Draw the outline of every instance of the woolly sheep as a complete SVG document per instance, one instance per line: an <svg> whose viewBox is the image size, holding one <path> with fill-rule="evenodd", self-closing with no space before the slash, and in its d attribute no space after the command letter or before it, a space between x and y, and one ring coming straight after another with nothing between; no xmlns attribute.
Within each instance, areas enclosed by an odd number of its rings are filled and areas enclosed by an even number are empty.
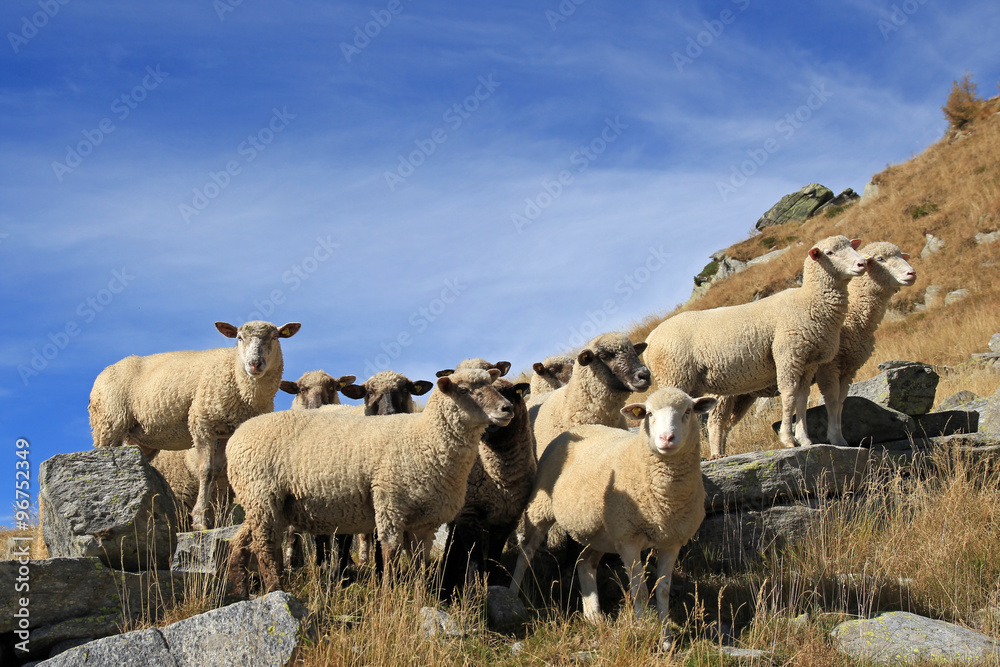
<svg viewBox="0 0 1000 667"><path fill-rule="evenodd" d="M810 384L817 367L831 359L837 353L840 331L847 313L849 280L866 272L866 261L857 251L860 240L850 240L843 236L834 236L819 241L809 251L804 263L802 286L785 290L755 302L700 311L687 311L665 320L648 335L646 361L661 385L677 387L692 395L713 394L727 396L752 393L777 384L782 397L782 420L779 438L786 447L811 444L806 431L806 411ZM724 455L729 423L722 419L709 416L710 450L713 458ZM797 415L794 436L792 430L792 414Z"/></svg>
<svg viewBox="0 0 1000 667"><path fill-rule="evenodd" d="M184 512L190 514L196 504L199 486L198 477L198 452L194 447L186 450L162 450L151 460L151 465L163 475L179 504L178 512L182 507ZM216 523L221 520L232 505L233 497L226 470L222 469L216 478L209 506Z"/></svg>
<svg viewBox="0 0 1000 667"><path fill-rule="evenodd" d="M601 617L595 573L603 553L618 553L629 570L631 596L637 617L641 617L648 598L640 552L653 547L658 555L655 591L664 647L669 648L670 638L667 622L668 600L672 573L680 548L696 533L705 515L705 493L700 464L700 415L715 406L714 397L692 398L678 389L667 387L654 392L645 402L626 405L621 414L642 421L637 434L606 426L590 425L575 427L555 438L539 462L535 486L526 511L523 550L519 556L509 588L516 594L533 556L555 521L586 548L577 569L585 618L597 622Z"/></svg>
<svg viewBox="0 0 1000 667"><path fill-rule="evenodd" d="M530 380L530 394L534 396L549 392L567 384L572 374L575 361L574 357L567 355L558 355L549 357L540 362L534 363L532 367L534 372Z"/></svg>
<svg viewBox="0 0 1000 667"><path fill-rule="evenodd" d="M422 413L367 417L328 414L318 411L287 411L261 416L242 425L229 441L230 482L247 518L232 542L229 569L234 595L246 596L246 566L252 549L268 592L280 588L281 565L278 544L287 524L311 533L372 533L377 527L386 566L391 573L403 533L408 531L423 544L418 557L425 563L435 528L454 519L463 505L469 474L477 455L479 440L488 424L504 426L513 418L513 407L492 385L500 371L463 370L438 381Z"/></svg>
<svg viewBox="0 0 1000 667"><path fill-rule="evenodd" d="M624 428L628 425L620 410L632 392L642 391L650 387L650 370L640 361L639 356L646 347L645 343L633 344L623 333L607 333L593 339L577 356L572 376L566 385L549 393L543 403L530 406L537 453L540 458L549 443L562 432L577 425L595 424Z"/></svg>
<svg viewBox="0 0 1000 667"><path fill-rule="evenodd" d="M500 371L500 376L503 377L508 373L511 367L511 363L507 361L500 361L493 363L487 361L481 358L472 358L464 360L457 365L455 369L445 369L437 372L436 376L440 378L451 374L458 370L478 369L487 371L491 369L496 369Z"/></svg>
<svg viewBox="0 0 1000 667"><path fill-rule="evenodd" d="M479 571L484 571L489 585L498 575L499 563L506 542L514 531L523 512L534 483L536 466L534 438L523 397L530 387L527 383L513 384L505 379L498 379L492 384L513 406L513 419L504 427L488 426L479 444L478 457L470 473L464 505L450 526L442 569L442 594L450 598L454 591L472 582Z"/></svg>
<svg viewBox="0 0 1000 667"><path fill-rule="evenodd" d="M305 372L296 382L282 380L279 387L282 391L295 395L290 409L314 409L326 405L340 405L338 392L355 382L356 376L352 375L346 375L339 378L334 378L321 370Z"/></svg>
<svg viewBox="0 0 1000 667"><path fill-rule="evenodd" d="M143 357L130 356L104 369L97 377L90 395L89 412L95 446L118 446L124 443L138 445L151 461L158 450L180 450L194 447L197 453L199 489L192 513L192 525L195 530L205 529L205 511L217 477L226 467L225 443L240 424L252 417L273 411L273 401L281 379L283 361L279 339L293 336L301 327L301 323L289 323L279 328L270 322L250 321L237 328L225 322L216 322L215 326L225 337L238 339L235 347L196 351L167 352Z"/></svg>

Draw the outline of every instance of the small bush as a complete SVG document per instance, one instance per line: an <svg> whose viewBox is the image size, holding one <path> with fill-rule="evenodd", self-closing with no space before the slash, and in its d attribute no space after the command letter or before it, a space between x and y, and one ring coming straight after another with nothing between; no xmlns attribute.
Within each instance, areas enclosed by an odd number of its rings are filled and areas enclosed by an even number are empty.
<svg viewBox="0 0 1000 667"><path fill-rule="evenodd" d="M946 104L942 110L951 127L956 130L961 130L973 121L978 115L983 100L978 97L977 87L971 77L971 73L966 72L961 79L953 82L953 87Z"/></svg>
<svg viewBox="0 0 1000 667"><path fill-rule="evenodd" d="M922 203L911 210L911 215L914 220L924 217L938 211L939 207L937 204L931 203Z"/></svg>

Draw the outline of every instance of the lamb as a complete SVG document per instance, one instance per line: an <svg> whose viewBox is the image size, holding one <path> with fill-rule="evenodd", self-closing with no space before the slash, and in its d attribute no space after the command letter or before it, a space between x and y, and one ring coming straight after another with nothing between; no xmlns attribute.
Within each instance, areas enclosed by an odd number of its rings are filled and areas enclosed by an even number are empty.
<svg viewBox="0 0 1000 667"><path fill-rule="evenodd" d="M306 372L295 382L284 380L280 382L279 389L295 396L291 406L292 410L318 408L324 405L340 405L338 392L353 384L356 379L355 375L346 375L336 379L321 370Z"/></svg>
<svg viewBox="0 0 1000 667"><path fill-rule="evenodd" d="M548 357L541 362L534 363L532 367L534 371L530 380L530 392L532 396L537 396L554 390L567 384L572 374L575 361L574 357L567 355L557 355Z"/></svg>
<svg viewBox="0 0 1000 667"><path fill-rule="evenodd" d="M624 428L628 425L620 410L632 392L644 391L651 385L650 371L638 358L646 347L645 343L633 344L624 333L607 333L593 339L577 356L572 376L566 385L549 393L544 403L530 405L537 454L539 458L552 440L562 432L578 425L595 424Z"/></svg>
<svg viewBox="0 0 1000 667"><path fill-rule="evenodd" d="M194 447L197 453L198 493L192 512L192 527L196 530L206 529L205 512L217 478L226 467L226 442L240 424L253 417L273 411L273 401L281 379L283 361L279 339L293 336L302 326L298 322L289 323L279 328L270 322L250 321L237 328L223 321L214 324L225 337L237 339L236 347L196 351L167 352L143 357L130 356L104 369L97 377L90 395L89 412L95 446L118 446L124 443L138 445L150 461L159 450L181 450Z"/></svg>
<svg viewBox="0 0 1000 667"><path fill-rule="evenodd" d="M585 548L578 569L585 618L593 622L601 619L595 572L603 553L618 553L628 568L634 611L640 619L648 599L640 553L643 549L654 548L658 555L655 592L664 648L669 648L671 640L667 624L668 598L674 565L681 547L696 533L705 515L705 493L700 464L700 415L712 409L717 399L710 397L692 398L676 388L666 387L655 392L643 403L633 403L621 409L622 414L642 421L637 434L601 425L578 426L560 435L550 445L539 462L535 486L526 511L523 548L514 570L510 590L517 592L533 556L555 521Z"/></svg>
<svg viewBox="0 0 1000 667"><path fill-rule="evenodd" d="M464 505L450 526L442 569L442 596L449 599L456 590L472 582L479 571L484 571L488 585L499 576L499 564L506 542L514 531L525 508L534 482L536 466L534 441L527 409L523 398L530 386L526 383L513 384L503 379L498 379L492 384L513 406L514 415L510 423L503 427L488 426L479 444L478 457L470 473Z"/></svg>
<svg viewBox="0 0 1000 667"><path fill-rule="evenodd" d="M513 407L492 385L500 371L463 370L437 380L437 388L421 413L366 417L330 414L319 411L286 411L258 417L239 427L229 442L230 481L247 519L231 543L229 574L234 594L246 597L246 567L251 549L256 556L265 587L269 592L280 588L281 568L279 542L287 525L312 533L372 533L377 527L387 570L391 575L402 536L407 530L423 545L417 559L425 563L435 528L454 519L464 503L469 474L476 458L480 439L488 424L506 426L513 417Z"/></svg>
<svg viewBox="0 0 1000 667"><path fill-rule="evenodd" d="M647 363L662 386L674 386L692 395L714 394L725 396L754 393L777 383L782 399L782 421L778 438L787 447L811 444L806 431L806 411L810 384L818 366L831 360L839 347L839 335L848 309L848 282L866 271L866 261L857 251L860 240L850 240L843 236L833 236L817 242L809 251L804 265L802 286L785 290L755 302L701 311L687 311L665 320L648 335ZM713 414L709 420L710 447L713 459L724 455L729 421ZM793 436L792 413L798 417Z"/></svg>

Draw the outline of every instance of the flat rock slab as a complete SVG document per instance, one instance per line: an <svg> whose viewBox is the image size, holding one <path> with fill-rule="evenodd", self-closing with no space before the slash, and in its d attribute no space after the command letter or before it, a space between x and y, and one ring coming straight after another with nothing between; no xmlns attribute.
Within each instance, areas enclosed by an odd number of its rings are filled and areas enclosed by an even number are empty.
<svg viewBox="0 0 1000 667"><path fill-rule="evenodd" d="M771 506L781 501L798 500L860 489L869 459L869 452L865 449L827 445L814 445L787 449L758 451L701 462L706 492L706 510L709 514L736 507L751 509Z"/></svg>
<svg viewBox="0 0 1000 667"><path fill-rule="evenodd" d="M929 412L933 405L939 376L930 365L917 362L894 362L883 362L879 367L882 372L867 380L853 383L850 387L848 395L866 398L884 407L912 416Z"/></svg>
<svg viewBox="0 0 1000 667"><path fill-rule="evenodd" d="M784 546L805 538L820 524L822 511L816 507L805 505L780 505L762 510L726 511L706 517L695 536L682 550L686 561L694 560L708 567L738 570L761 561L765 556Z"/></svg>
<svg viewBox="0 0 1000 667"><path fill-rule="evenodd" d="M175 546L176 512L172 493L162 475L151 466L136 446L98 448L88 451L54 456L42 463L39 469L39 499L43 509L41 518L43 539L52 557L97 557L110 567L132 571L167 568Z"/></svg>
<svg viewBox="0 0 1000 667"><path fill-rule="evenodd" d="M913 417L916 423L917 434L927 437L933 437L944 436L962 433L973 433L978 431L979 413L975 411L947 410L918 415Z"/></svg>
<svg viewBox="0 0 1000 667"><path fill-rule="evenodd" d="M194 616L165 627L140 630L106 638L71 649L39 664L48 667L72 667L88 665L126 667L139 666L199 667L205 665L232 665L281 666L290 664L304 631L303 623L308 611L297 599L283 592L276 592L252 601L242 602Z"/></svg>
<svg viewBox="0 0 1000 667"><path fill-rule="evenodd" d="M171 564L171 570L184 573L222 575L228 566L229 544L241 527L237 525L216 529L181 533L177 533L177 544Z"/></svg>
<svg viewBox="0 0 1000 667"><path fill-rule="evenodd" d="M948 664L961 663L973 663L988 657L1000 655L1000 644L986 636L968 629L939 620L930 619L905 612L890 612L871 619L854 620L839 624L830 634L839 650L858 659L869 660L881 664L894 664L930 661Z"/></svg>
<svg viewBox="0 0 1000 667"><path fill-rule="evenodd" d="M880 405L866 398L855 396L848 396L844 403L842 417L842 432L845 439L851 446L859 446L904 439L917 432L917 425L913 417L898 411ZM828 418L826 406L822 405L808 409L806 416L809 436L816 444L827 441L827 430ZM771 425L777 434L781 422L775 422Z"/></svg>

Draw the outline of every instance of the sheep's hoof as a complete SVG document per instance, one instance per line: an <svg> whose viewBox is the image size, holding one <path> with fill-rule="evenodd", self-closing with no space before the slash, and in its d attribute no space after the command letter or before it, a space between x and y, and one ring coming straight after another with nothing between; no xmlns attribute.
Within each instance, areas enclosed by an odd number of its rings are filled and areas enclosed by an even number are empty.
<svg viewBox="0 0 1000 667"><path fill-rule="evenodd" d="M668 632L661 635L660 651L667 653L672 652L673 646L673 641L671 636Z"/></svg>

